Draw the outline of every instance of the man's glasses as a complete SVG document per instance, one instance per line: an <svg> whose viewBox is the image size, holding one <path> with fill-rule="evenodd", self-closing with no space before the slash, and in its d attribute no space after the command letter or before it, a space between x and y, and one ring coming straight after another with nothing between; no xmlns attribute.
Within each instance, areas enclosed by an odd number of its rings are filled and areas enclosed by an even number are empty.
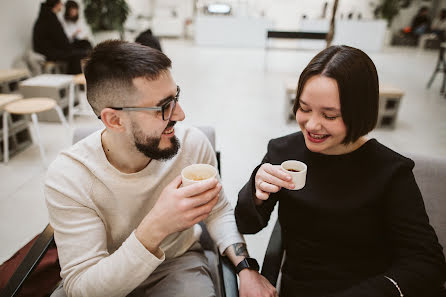
<svg viewBox="0 0 446 297"><path fill-rule="evenodd" d="M169 121L174 111L179 98L180 92L180 88L181 87L177 86L177 92L175 96L173 97L167 98L165 102L161 106L151 107L107 107L115 110L130 111L140 111L149 110L160 111L162 115L162 119L165 121ZM98 119L101 119L101 116L99 114Z"/></svg>

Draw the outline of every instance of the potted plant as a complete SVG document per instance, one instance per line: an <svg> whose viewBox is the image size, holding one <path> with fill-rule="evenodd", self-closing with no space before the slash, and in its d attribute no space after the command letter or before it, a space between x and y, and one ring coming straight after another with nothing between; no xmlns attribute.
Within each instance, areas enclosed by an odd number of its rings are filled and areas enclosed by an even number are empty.
<svg viewBox="0 0 446 297"><path fill-rule="evenodd" d="M386 19L388 23L387 25L389 29L391 25L393 20L399 13L400 9L409 7L412 1L413 0L381 0L379 5L375 8L374 13L375 17L378 18L380 17Z"/></svg>
<svg viewBox="0 0 446 297"><path fill-rule="evenodd" d="M96 43L108 39L116 39L118 38L123 39L124 29L124 24L130 12L130 8L125 0L84 0L84 12L86 21L90 26L95 38Z"/></svg>
<svg viewBox="0 0 446 297"><path fill-rule="evenodd" d="M412 1L413 0L381 0L379 5L375 8L374 12L375 18L384 18L387 22L387 27L386 34L384 40L384 45L389 45L393 36L391 29L392 22L395 17L400 13L400 9L409 7Z"/></svg>

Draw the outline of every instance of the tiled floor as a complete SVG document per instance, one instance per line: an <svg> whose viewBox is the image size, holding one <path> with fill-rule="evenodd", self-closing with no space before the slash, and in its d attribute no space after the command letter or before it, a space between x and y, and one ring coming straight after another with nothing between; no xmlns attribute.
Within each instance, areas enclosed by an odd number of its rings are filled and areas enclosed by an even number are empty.
<svg viewBox="0 0 446 297"><path fill-rule="evenodd" d="M298 129L296 123L285 123L285 110L284 81L291 78L295 80L317 50L273 50L266 55L262 49L229 49L197 47L186 41L167 40L163 42L164 51L172 59L174 77L182 90L181 103L186 113L186 123L193 125L213 125L217 133L217 146L222 154L222 171L223 183L231 202L235 205L238 191L249 177L252 170L260 161L266 151L266 146L269 139L293 132ZM398 151L446 157L446 99L439 95L440 75L430 89L426 90L426 83L434 68L437 57L436 52L402 48L394 48L370 55L376 64L381 81L401 88L405 92L395 130L375 130L371 135L390 147ZM0 165L0 242L0 264L48 224L42 189L45 169L41 164L38 146L32 146L11 159L8 165ZM52 160L60 150L69 146L71 137L60 124L40 123L48 159ZM262 260L271 227L256 235L247 236L248 248L253 256ZM96 118L83 116L76 118L73 127L100 124Z"/></svg>

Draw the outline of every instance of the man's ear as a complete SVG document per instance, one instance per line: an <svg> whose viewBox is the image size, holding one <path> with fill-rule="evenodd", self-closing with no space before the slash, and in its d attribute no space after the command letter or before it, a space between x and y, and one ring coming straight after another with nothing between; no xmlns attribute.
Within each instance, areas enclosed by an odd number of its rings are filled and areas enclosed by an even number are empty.
<svg viewBox="0 0 446 297"><path fill-rule="evenodd" d="M123 118L121 116L121 112L110 108L103 108L101 112L101 119L106 127L111 130L118 132L122 132L125 131L124 122Z"/></svg>

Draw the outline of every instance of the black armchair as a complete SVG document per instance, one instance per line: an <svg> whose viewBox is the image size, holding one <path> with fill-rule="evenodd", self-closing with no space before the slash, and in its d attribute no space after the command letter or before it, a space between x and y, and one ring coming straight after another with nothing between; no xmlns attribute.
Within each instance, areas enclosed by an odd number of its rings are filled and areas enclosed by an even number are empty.
<svg viewBox="0 0 446 297"><path fill-rule="evenodd" d="M277 220L274 227L268 244L263 263L261 273L270 283L278 289L280 288L280 272L285 253L282 241L282 232L279 220Z"/></svg>

